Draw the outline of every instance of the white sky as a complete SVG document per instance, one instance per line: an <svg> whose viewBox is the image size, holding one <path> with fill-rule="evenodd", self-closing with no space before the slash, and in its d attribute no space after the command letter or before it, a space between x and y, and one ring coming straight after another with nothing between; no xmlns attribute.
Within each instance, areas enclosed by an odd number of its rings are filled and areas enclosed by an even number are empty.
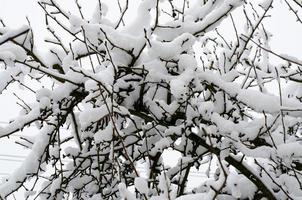
<svg viewBox="0 0 302 200"><path fill-rule="evenodd" d="M301 60L302 60L302 41L301 37L302 33L302 25L297 23L293 14L289 13L288 8L284 5L273 10L274 11L269 13L272 14L272 18L266 21L267 25L269 28L270 32L274 34L271 44L272 50L278 53L283 53L294 56ZM4 20L6 24L13 28L17 28L27 23L25 18L27 15L33 27L37 42L40 43L46 33L44 26L44 14L36 2L36 0L0 0L0 18ZM0 139L0 176L7 173L11 173L20 163L20 162L10 160L2 160L7 159L22 160L22 157L1 157L1 155L6 154L18 156L25 156L27 152L17 146L11 141ZM18 109L15 103L16 99L9 95L0 95L0 121L7 121L18 113ZM66 4L71 0L59 0L58 2ZM88 3L95 0L84 0ZM16 199L22 199L19 195ZM4 126L1 123L0 126Z"/></svg>

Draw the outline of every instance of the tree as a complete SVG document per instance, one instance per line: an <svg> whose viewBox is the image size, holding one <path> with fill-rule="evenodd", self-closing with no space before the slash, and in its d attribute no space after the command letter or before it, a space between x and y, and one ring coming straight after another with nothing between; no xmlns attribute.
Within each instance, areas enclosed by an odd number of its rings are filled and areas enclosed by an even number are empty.
<svg viewBox="0 0 302 200"><path fill-rule="evenodd" d="M92 18L88 19L83 11L84 3L74 0L77 11L66 11L56 0L42 0L38 3L44 11L47 30L53 36L44 40L52 45L47 56L42 56L39 44L35 44L33 29L28 25L12 31L3 21L0 30L0 59L1 63L0 86L1 91L10 90L10 85L18 85L31 92L35 100L27 103L21 97L17 102L21 109L20 115L0 130L0 137L3 138L35 126L37 133L35 138L20 138L19 143L32 151L19 168L0 187L0 196L3 200L22 188L26 190L26 198L57 199L179 199L298 199L302 198L301 92L297 90L302 82L301 61L291 56L277 53L269 47L271 35L265 26L274 2L270 0L257 1L227 0L209 0L181 1L171 0L117 1L119 12L117 19L108 18L111 7L102 0L98 1ZM198 188L188 188L188 179L193 170L206 169L208 178L201 180ZM302 6L300 1L288 0L283 3L297 19L297 25L301 25L300 11ZM177 166L172 167L163 162L162 155L168 150L181 153ZM137 15L132 22L128 19L130 7L138 5ZM277 88L275 92L267 90L269 84ZM224 31L227 23L232 32ZM279 64L275 65L271 60L277 60Z"/></svg>

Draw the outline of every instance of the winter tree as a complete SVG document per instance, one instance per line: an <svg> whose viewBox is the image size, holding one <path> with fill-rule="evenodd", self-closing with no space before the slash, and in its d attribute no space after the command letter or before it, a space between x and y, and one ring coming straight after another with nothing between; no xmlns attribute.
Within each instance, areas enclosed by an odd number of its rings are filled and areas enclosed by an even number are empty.
<svg viewBox="0 0 302 200"><path fill-rule="evenodd" d="M16 102L20 109L20 114L7 125L0 127L0 138L5 138L20 132L25 132L30 127L34 128L34 135L20 137L18 143L31 151L20 167L9 176L0 186L0 199L6 199L19 190L24 190L26 199L128 199L172 200L199 199L302 199L302 137L301 133L302 99L302 63L299 59L270 48L270 38L274 37L267 28L275 2L287 8L289 14L297 20L297 26L301 26L302 1L298 0L277 1L269 0L127 0L86 2L75 0L70 4L77 9L65 7L55 0L40 0L38 3L45 14L45 22L49 35L45 36L45 41L48 45L35 43L35 30L30 24L17 28L10 28L1 20L0 37L0 93L9 92L15 84L33 96L32 101L27 101L20 97ZM177 166L171 166L162 159L167 151L180 153ZM201 179L198 187L190 187L188 180L194 170L207 176ZM88 4L95 6L94 11L84 12ZM49 46L48 54L44 55L40 50ZM110 17L110 13L116 13L115 17Z"/></svg>

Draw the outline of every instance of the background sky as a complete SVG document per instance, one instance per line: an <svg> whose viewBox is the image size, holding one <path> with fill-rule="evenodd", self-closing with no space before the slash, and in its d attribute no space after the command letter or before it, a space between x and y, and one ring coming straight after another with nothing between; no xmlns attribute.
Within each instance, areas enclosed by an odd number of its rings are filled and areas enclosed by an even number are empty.
<svg viewBox="0 0 302 200"><path fill-rule="evenodd" d="M265 22L270 31L274 36L271 41L271 46L272 50L278 53L291 55L296 57L302 61L302 25L297 23L294 15L288 11L288 9L282 0L275 0L278 4L270 13L273 17ZM3 19L6 24L12 28L17 28L25 24L27 24L26 17L28 17L33 28L37 44L41 43L41 45L46 34L44 22L44 14L39 6L36 2L36 0L0 0L0 18ZM21 161L23 160L27 153L24 149L17 145L12 140L4 139L0 139L0 177L10 173L19 166ZM5 126L8 121L15 116L17 116L19 112L15 102L16 98L8 92L6 90L0 97L0 126ZM58 2L62 3L66 6L71 5L69 0L59 0ZM194 183L198 183L200 179L197 177L192 177ZM84 0L87 4L95 0ZM30 129L24 134L30 134L31 130ZM87 13L91 10L94 8L87 8ZM17 199L22 199L21 196L16 196ZM175 162L175 158L174 160L169 160L169 162ZM17 90L17 87L12 89ZM45 50L42 45L43 50Z"/></svg>

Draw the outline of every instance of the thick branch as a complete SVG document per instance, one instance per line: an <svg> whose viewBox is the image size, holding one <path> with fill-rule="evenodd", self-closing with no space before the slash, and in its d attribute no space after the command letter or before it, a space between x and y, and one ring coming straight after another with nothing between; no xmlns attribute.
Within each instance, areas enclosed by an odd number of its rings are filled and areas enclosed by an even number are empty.
<svg viewBox="0 0 302 200"><path fill-rule="evenodd" d="M242 164L242 162L238 161L233 157L230 155L226 157L225 160L239 171L247 178L257 186L258 188L265 196L266 197L271 200L276 200L276 198L272 192L270 190L256 174L255 174ZM215 155L220 155L221 150L219 148L213 147L209 145L202 139L200 137L193 133L192 133L187 137L193 141L202 146L206 148L212 153L217 154Z"/></svg>

